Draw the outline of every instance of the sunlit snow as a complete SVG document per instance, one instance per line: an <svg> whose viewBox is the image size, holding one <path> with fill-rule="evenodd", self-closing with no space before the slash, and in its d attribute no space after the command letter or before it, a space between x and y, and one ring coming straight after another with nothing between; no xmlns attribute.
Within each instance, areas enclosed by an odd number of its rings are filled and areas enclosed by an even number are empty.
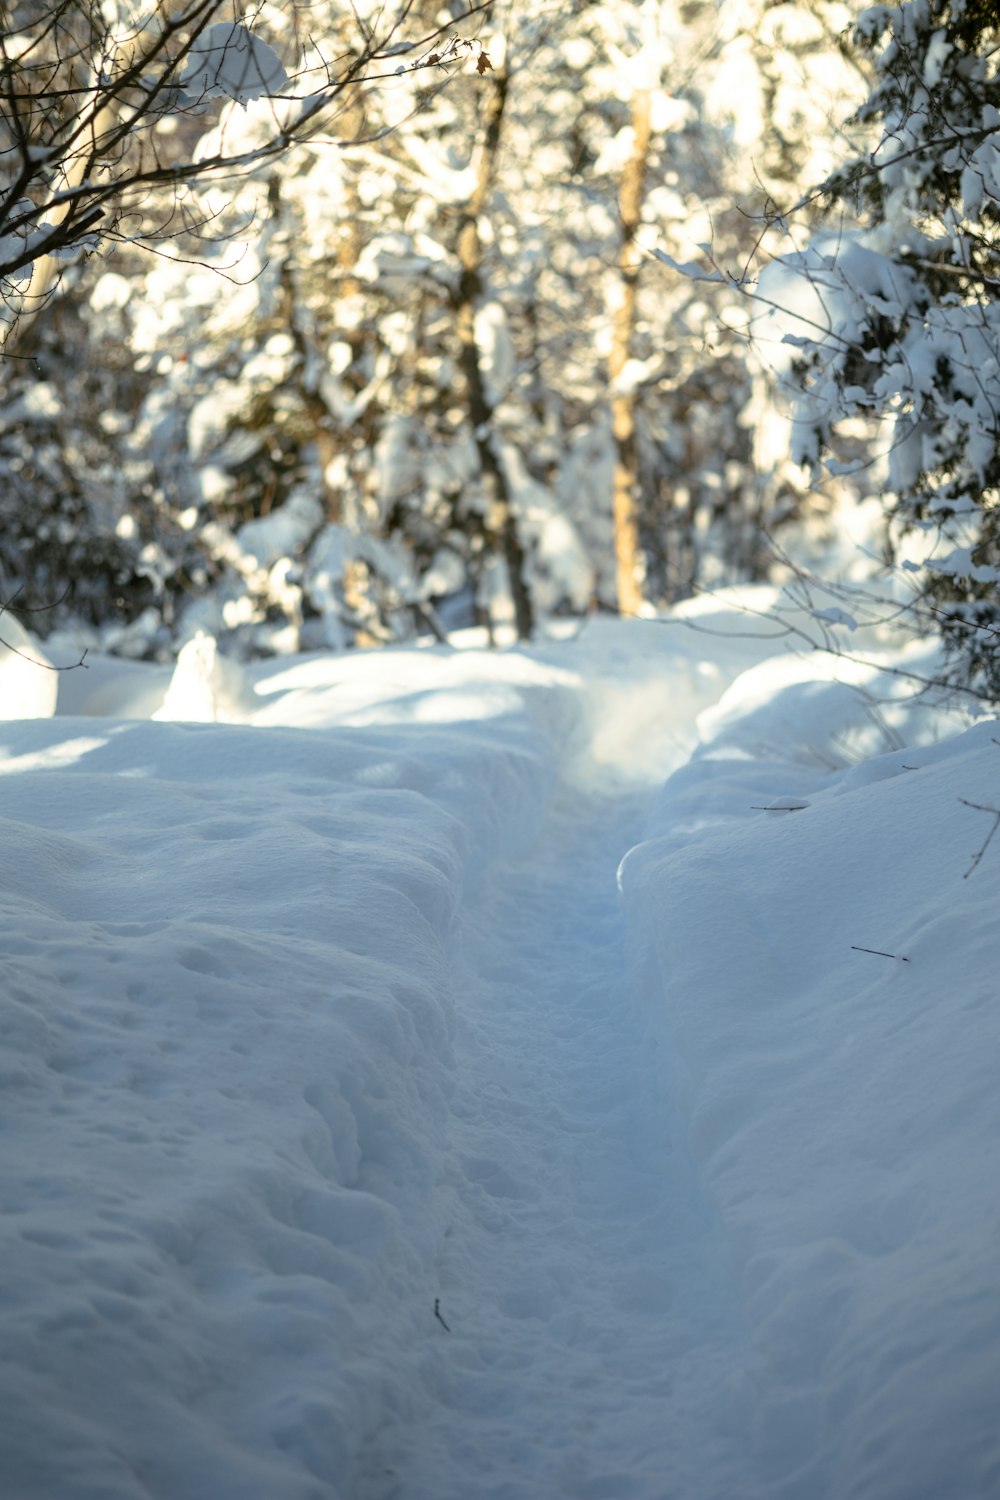
<svg viewBox="0 0 1000 1500"><path fill-rule="evenodd" d="M61 676L55 717L49 672L3 677L7 708L32 716L1 725L4 1215L0 1460L5 1495L30 1500L548 1500L906 1500L994 1494L1000 1468L996 1154L1000 1141L994 848L987 848L1000 754L995 727L917 705L874 668L793 656L747 629L746 594L646 623L590 620L577 637L513 651L405 649L231 667L204 635L184 650L175 672L107 659Z"/></svg>
<svg viewBox="0 0 1000 1500"><path fill-rule="evenodd" d="M181 84L192 97L204 99L227 98L241 104L280 92L287 86L288 80L283 65L272 47L241 24L221 22L207 26L191 43Z"/></svg>

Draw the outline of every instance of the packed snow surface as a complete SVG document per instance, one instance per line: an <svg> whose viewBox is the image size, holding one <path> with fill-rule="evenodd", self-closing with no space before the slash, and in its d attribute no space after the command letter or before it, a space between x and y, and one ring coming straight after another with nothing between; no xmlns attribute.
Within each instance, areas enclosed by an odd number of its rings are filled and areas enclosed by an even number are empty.
<svg viewBox="0 0 1000 1500"><path fill-rule="evenodd" d="M1000 1495L1000 995L997 727L913 701L906 679L836 658L787 655L788 639L741 614L742 599L647 623L589 622L575 639L508 651L417 649L295 659L239 671L201 638L174 672L108 660L59 678L59 699L12 665L0 743L2 1030L0 1476L10 1500L968 1500Z"/></svg>

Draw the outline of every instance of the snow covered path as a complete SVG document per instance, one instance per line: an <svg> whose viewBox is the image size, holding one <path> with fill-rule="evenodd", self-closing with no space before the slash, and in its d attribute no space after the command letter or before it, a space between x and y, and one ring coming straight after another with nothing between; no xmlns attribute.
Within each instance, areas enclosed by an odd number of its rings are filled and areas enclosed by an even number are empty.
<svg viewBox="0 0 1000 1500"><path fill-rule="evenodd" d="M874 671L784 656L721 609L705 635L606 621L577 641L512 652L415 650L271 663L223 682L202 645L173 676L112 662L70 679L58 714L0 725L0 1494L13 1500L947 1500L994 1500L1000 1492L1000 1132L997 880L998 728L910 701ZM155 722L222 712L232 723Z"/></svg>
<svg viewBox="0 0 1000 1500"><path fill-rule="evenodd" d="M498 869L464 922L456 983L461 987L451 1142L461 1172L446 1188L447 1239L440 1267L441 1311L451 1329L420 1362L426 1398L416 1421L384 1439L394 1458L361 1494L403 1500L523 1500L535 1496L573 1496L580 1500L662 1500L662 1496L706 1495L703 1446L720 1425L721 1358L714 1329L727 1298L713 1236L690 1178L667 1137L662 1073L627 978L616 860L640 835L646 798L633 793L605 803L564 785L534 848L520 862ZM733 1493L717 1453L712 1492ZM399 1483L386 1489L389 1466Z"/></svg>

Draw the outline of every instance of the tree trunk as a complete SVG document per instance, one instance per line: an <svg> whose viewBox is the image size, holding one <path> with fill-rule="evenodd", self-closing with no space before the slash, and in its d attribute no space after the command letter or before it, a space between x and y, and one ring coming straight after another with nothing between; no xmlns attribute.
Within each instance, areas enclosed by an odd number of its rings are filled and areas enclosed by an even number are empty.
<svg viewBox="0 0 1000 1500"><path fill-rule="evenodd" d="M632 122L634 137L632 153L623 170L619 201L622 238L619 256L620 300L614 314L612 345L609 361L609 374L612 390L612 423L616 454L613 499L618 608L626 615L639 613L643 600L642 585L643 562L639 536L639 509L640 489L635 416L636 392L619 384L630 355L636 317L636 299L639 264L634 246L640 222L651 137L651 97L648 89L638 89L633 99Z"/></svg>
<svg viewBox="0 0 1000 1500"><path fill-rule="evenodd" d="M478 224L492 188L500 144L503 116L508 94L509 76L504 66L482 82L488 96L485 111L485 133L480 151L476 183L470 201L459 223L456 246L461 272L454 299L460 365L465 379L469 411L488 501L487 533L501 551L507 566L518 639L529 639L533 630L533 611L525 576L525 559L507 478L495 446L492 404L483 372L475 334L475 310L483 289L482 273L483 249Z"/></svg>

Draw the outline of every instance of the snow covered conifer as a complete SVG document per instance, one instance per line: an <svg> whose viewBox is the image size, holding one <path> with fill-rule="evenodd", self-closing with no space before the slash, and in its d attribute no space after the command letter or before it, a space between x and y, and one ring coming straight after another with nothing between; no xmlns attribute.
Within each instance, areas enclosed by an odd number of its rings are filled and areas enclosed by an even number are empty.
<svg viewBox="0 0 1000 1500"><path fill-rule="evenodd" d="M862 228L814 242L809 252L791 259L813 285L825 334L803 324L799 368L801 459L817 465L845 420L864 414L880 418L889 436L886 478L894 551L919 581L918 614L937 623L948 650L951 679L1000 700L1000 316L1000 23L995 5L979 0L906 0L897 6L876 5L860 13L855 39L874 56L874 83L856 119L877 128L875 149L846 164L823 184L824 196L861 215Z"/></svg>

